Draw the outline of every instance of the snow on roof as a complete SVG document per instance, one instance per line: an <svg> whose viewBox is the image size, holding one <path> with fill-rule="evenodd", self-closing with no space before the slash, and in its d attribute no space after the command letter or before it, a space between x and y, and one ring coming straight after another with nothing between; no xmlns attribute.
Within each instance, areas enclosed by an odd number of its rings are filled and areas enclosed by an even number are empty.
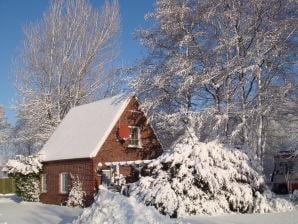
<svg viewBox="0 0 298 224"><path fill-rule="evenodd" d="M48 161L83 158L90 158L95 156L99 150L128 104L131 97L125 97L122 95L116 95L116 96L97 101L92 103L76 107L71 109L63 120L43 147L40 153L43 155L43 161Z"/></svg>
<svg viewBox="0 0 298 224"><path fill-rule="evenodd" d="M105 165L110 167L113 166L122 166L137 165L146 165L155 160L135 160L133 161L122 161L110 162L106 162L104 163ZM102 163L98 163L98 166L102 166Z"/></svg>

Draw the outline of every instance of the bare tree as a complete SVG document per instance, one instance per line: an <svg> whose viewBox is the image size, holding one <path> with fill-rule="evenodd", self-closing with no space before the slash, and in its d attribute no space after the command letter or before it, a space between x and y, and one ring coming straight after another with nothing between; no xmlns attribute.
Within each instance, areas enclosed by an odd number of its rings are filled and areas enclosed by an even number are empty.
<svg viewBox="0 0 298 224"><path fill-rule="evenodd" d="M292 65L296 63L297 41L297 5L295 1L271 0L207 0L203 1L187 0L159 0L156 4L156 10L147 16L156 20L155 26L148 30L140 30L137 35L148 49L148 55L139 66L139 75L132 85L144 100L143 106L150 111L154 111L153 115L168 114L175 114L186 128L190 123L185 118L194 112L200 112L196 116L201 120L196 127L201 140L206 141L214 139L219 139L224 142L236 145L248 145L261 161L266 147L268 132L265 125L277 108L273 100L278 98L279 92L272 90L277 88L286 88L290 79L294 81L295 71ZM171 132L177 127L170 125L166 125Z"/></svg>
<svg viewBox="0 0 298 224"><path fill-rule="evenodd" d="M51 3L48 11L44 14L42 19L37 23L28 25L24 28L25 40L21 51L19 63L16 68L16 87L18 94L18 100L16 108L18 118L16 132L16 139L31 148L29 151L38 149L46 141L53 130L60 122L71 107L92 101L101 97L101 91L108 82L113 76L111 73L111 64L116 52L115 47L120 25L118 1L106 1L101 10L93 9L89 1L81 0L56 0Z"/></svg>
<svg viewBox="0 0 298 224"><path fill-rule="evenodd" d="M264 119L270 117L270 113L276 108L271 99L278 97L278 92L269 91L276 85L281 87L287 85L286 80L290 79L294 73L293 69L289 74L288 67L296 60L294 55L295 49L295 35L297 18L295 11L296 6L294 2L290 1L270 0L272 1L250 1L242 0L240 1L209 1L208 22L211 26L216 28L211 32L216 44L215 47L210 49L212 53L209 57L211 71L222 73L220 81L215 81L216 86L222 88L222 93L220 103L222 110L217 110L225 115L227 127L225 131L226 135L229 140L240 138L242 143L246 143L252 148L256 150L257 157L261 159L264 153L266 141L265 138ZM228 127L230 123L235 123L234 127Z"/></svg>

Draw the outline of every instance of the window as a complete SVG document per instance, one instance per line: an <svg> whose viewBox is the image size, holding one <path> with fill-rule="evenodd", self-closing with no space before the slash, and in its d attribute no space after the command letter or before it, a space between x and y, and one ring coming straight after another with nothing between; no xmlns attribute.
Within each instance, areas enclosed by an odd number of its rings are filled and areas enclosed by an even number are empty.
<svg viewBox="0 0 298 224"><path fill-rule="evenodd" d="M63 193L68 193L69 178L69 174L67 173L61 173L60 176L60 192Z"/></svg>
<svg viewBox="0 0 298 224"><path fill-rule="evenodd" d="M109 186L111 183L111 179L112 175L111 170L102 170L102 185L107 186Z"/></svg>
<svg viewBox="0 0 298 224"><path fill-rule="evenodd" d="M128 127L130 128L130 132L129 143L128 147L139 148L141 148L141 140L140 127L132 126Z"/></svg>
<svg viewBox="0 0 298 224"><path fill-rule="evenodd" d="M42 193L47 192L47 174L41 174L41 191Z"/></svg>

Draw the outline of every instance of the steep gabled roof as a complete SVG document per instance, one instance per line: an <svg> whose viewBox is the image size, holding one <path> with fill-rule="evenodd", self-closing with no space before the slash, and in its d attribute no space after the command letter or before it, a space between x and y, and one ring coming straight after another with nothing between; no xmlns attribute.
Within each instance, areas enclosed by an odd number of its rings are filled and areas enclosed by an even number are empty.
<svg viewBox="0 0 298 224"><path fill-rule="evenodd" d="M130 101L131 97L125 97L122 95L116 95L116 96L97 101L92 103L76 107L70 110L66 116L43 147L41 153L43 156L43 161L49 161L84 158L90 158L95 156L110 133L118 120Z"/></svg>

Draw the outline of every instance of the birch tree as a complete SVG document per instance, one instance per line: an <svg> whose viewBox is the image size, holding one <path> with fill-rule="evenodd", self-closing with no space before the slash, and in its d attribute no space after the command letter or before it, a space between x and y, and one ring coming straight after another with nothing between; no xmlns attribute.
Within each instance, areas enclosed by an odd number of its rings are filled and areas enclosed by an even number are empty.
<svg viewBox="0 0 298 224"><path fill-rule="evenodd" d="M265 124L277 108L272 99L277 99L279 92L271 90L276 87L281 88L287 86L289 80L295 81L295 70L292 65L296 63L297 41L297 5L294 1L268 0L264 1L250 0L207 0L203 1L185 0L158 0L155 11L146 17L155 19L155 24L150 30L139 30L138 35L142 44L148 48L148 54L139 66L139 75L132 85L144 100L143 106L150 111L154 111L153 116L166 113L166 119L175 113L176 121L170 125L165 125L170 132L177 127L177 119L186 128L189 124L184 120L185 115L197 116L198 120L196 128L201 141L208 141L215 138L226 143L237 145L247 145L261 161L266 147L266 134ZM189 112L200 112L195 115Z"/></svg>
<svg viewBox="0 0 298 224"><path fill-rule="evenodd" d="M16 108L18 118L16 132L16 138L19 143L27 145L29 152L38 150L72 107L98 99L105 93L101 91L113 77L111 70L111 64L116 54L115 47L120 25L118 1L105 1L101 9L93 9L90 3L84 0L56 0L50 2L49 10L44 14L41 20L24 28L25 39L21 50L19 63L16 67L16 87L18 94L18 100Z"/></svg>
<svg viewBox="0 0 298 224"><path fill-rule="evenodd" d="M270 113L276 108L271 99L278 97L277 92L269 91L276 85L280 86L285 86L287 81L294 73L290 74L287 70L289 65L295 62L294 51L294 34L297 27L295 24L297 17L294 12L296 5L289 1L280 1L225 1L224 5L213 3L213 10L209 15L208 22L212 25L218 28L213 31L215 39L218 44L213 50L216 60L216 65L212 69L220 67L225 73L224 80L220 84L224 89L221 103L227 124L232 120L236 126L232 127L226 129L226 135L229 140L237 139L241 138L243 143L247 144L256 151L257 156L261 159L263 156L265 145L265 138L264 119L270 117Z"/></svg>

